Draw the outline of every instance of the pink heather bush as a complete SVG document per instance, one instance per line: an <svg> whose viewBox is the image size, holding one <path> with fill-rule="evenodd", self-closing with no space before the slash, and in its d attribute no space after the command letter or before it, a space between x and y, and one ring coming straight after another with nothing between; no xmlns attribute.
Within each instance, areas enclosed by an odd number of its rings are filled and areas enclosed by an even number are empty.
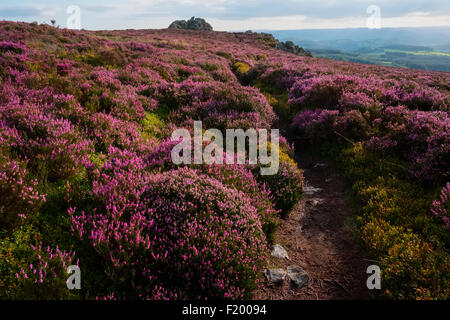
<svg viewBox="0 0 450 320"><path fill-rule="evenodd" d="M60 299L70 295L66 285L67 271L68 266L73 265L79 265L79 261L75 261L73 252L67 252L57 247L56 248L44 247L41 242L37 247L30 245L33 252L33 258L27 267L21 268L19 272L15 274L18 284L27 295L23 297L18 296L18 298L35 299L41 299L45 297L48 299Z"/></svg>
<svg viewBox="0 0 450 320"><path fill-rule="evenodd" d="M92 151L92 146L90 141L83 138L77 130L73 127L69 121L52 117L43 113L37 105L23 105L12 103L1 108L3 112L2 118L9 126L18 129L24 139L13 142L15 151L21 155L30 159L30 165L36 167L44 163L48 170L48 178L53 181L61 179L69 178L79 173L80 160L88 153Z"/></svg>
<svg viewBox="0 0 450 320"><path fill-rule="evenodd" d="M450 183L447 183L445 187L441 190L440 200L438 200L434 201L432 206L431 211L435 216L440 217L447 228L450 228Z"/></svg>
<svg viewBox="0 0 450 320"><path fill-rule="evenodd" d="M147 163L148 169L160 171L165 171L179 167L174 164L172 160L171 155L173 148L182 141L173 141L170 139L166 139L161 142L158 146L154 148L147 158Z"/></svg>
<svg viewBox="0 0 450 320"><path fill-rule="evenodd" d="M276 118L274 112L261 93L256 89L248 87L243 87L237 84L230 85L226 85L220 82L196 82L187 80L181 83L173 85L163 84L156 89L156 95L161 103L166 105L173 110L171 114L171 119L176 123L182 125L186 123L186 120L195 119L202 120L206 127L222 129L231 128L240 128L244 129L253 128L270 128L270 126Z"/></svg>
<svg viewBox="0 0 450 320"><path fill-rule="evenodd" d="M276 195L274 195L268 185L260 175L260 170L259 166L249 165L227 165L229 164L195 165L193 163L190 167L198 170L220 181L229 187L233 188L246 194L258 210L265 235L269 240L273 240L274 232L279 224L278 215L281 211L275 209L272 202L276 203L278 201L282 202L282 198L288 196L292 196L292 193L285 193L281 192ZM173 147L179 143L178 141L165 140L152 152L147 160L148 168L159 171L165 171L180 168L172 163L171 154ZM299 192L299 196L302 192L302 184L303 178L298 170L289 172L285 170L284 172L285 180L273 179L286 188L284 191L288 191L289 187L288 180L298 186L294 190ZM224 163L226 163L226 155L224 152ZM274 189L278 187L274 184Z"/></svg>
<svg viewBox="0 0 450 320"><path fill-rule="evenodd" d="M405 105L412 109L416 109L426 111L439 110L448 111L448 105L446 105L444 96L436 89L428 87L421 87L416 82L408 81L400 82L394 83L393 87L387 88L382 100L391 105Z"/></svg>
<svg viewBox="0 0 450 320"><path fill-rule="evenodd" d="M174 295L184 298L246 298L258 284L260 280L258 272L264 257L265 239L257 210L243 193L225 186L216 179L200 175L192 169L180 169L152 177L147 193L147 203L153 210L154 227L159 233L152 248L155 248L156 263L161 266L169 264L174 271L169 275L161 268L154 268L157 278L167 279L161 285ZM146 267L148 271L153 269Z"/></svg>
<svg viewBox="0 0 450 320"><path fill-rule="evenodd" d="M338 106L344 88L353 86L358 82L359 78L357 77L344 76L340 75L313 77L297 81L290 90L290 95L289 104L296 107L304 106L314 108L332 108Z"/></svg>
<svg viewBox="0 0 450 320"><path fill-rule="evenodd" d="M84 125L85 135L89 137L93 143L97 152L107 152L110 146L133 150L138 150L140 146L144 143L142 136L139 131L140 127L136 124L121 120L111 115L103 113L96 113L85 119L83 125Z"/></svg>
<svg viewBox="0 0 450 320"><path fill-rule="evenodd" d="M298 170L297 164L292 161L287 161L284 159L280 159L279 168L278 172L274 175L268 175L266 176L258 175L257 178L263 186L269 190L273 200L276 209L279 210L281 216L286 217L294 206L300 199L303 193L304 179L302 171ZM255 173L260 170L257 166Z"/></svg>
<svg viewBox="0 0 450 320"><path fill-rule="evenodd" d="M450 157L450 121L446 112L429 112L409 110L404 107L389 107L382 111L379 118L374 119L377 136L386 142L381 146L385 149L389 148L391 152L397 153L401 157L410 163L410 170L419 179L430 182L442 180L449 176ZM368 144L369 149L376 151L378 146L372 142Z"/></svg>
<svg viewBox="0 0 450 320"><path fill-rule="evenodd" d="M93 167L92 172L94 180L91 196L99 204L89 212L78 212L74 207L68 211L72 217L74 230L81 238L90 241L109 268L108 274L116 282L120 280L128 285L133 284L132 291L138 294L140 298L153 299L183 299L238 298L247 297L260 281L257 270L260 268L265 247L265 240L258 211L244 194L192 169L181 169L151 176L143 175L143 161L130 154L126 154L110 149L109 160L100 171Z"/></svg>
<svg viewBox="0 0 450 320"><path fill-rule="evenodd" d="M63 61L59 63L56 65L56 67L58 75L63 76L68 76L72 69L72 65L71 63L66 61Z"/></svg>
<svg viewBox="0 0 450 320"><path fill-rule="evenodd" d="M1 41L0 44L0 52L4 53L10 51L8 52L12 52L18 54L24 53L28 51L28 49L25 45L18 43L17 43L10 41Z"/></svg>
<svg viewBox="0 0 450 320"><path fill-rule="evenodd" d="M287 157L293 157L294 150L286 141L284 137L280 137L280 142L281 148L285 148L287 153L284 157L280 159L280 167L278 172L273 176L261 176L260 172L261 168L260 165L219 165L215 164L209 165L191 165L190 167L201 170L219 180L223 183L247 194L260 213L264 231L269 239L273 239L273 234L278 224L277 212L285 217L302 195L304 180L303 175L292 160ZM171 156L171 152L174 146L179 143L170 140L166 140L157 147L150 155L147 161L148 168L162 171L179 168L172 163ZM224 163L226 163L226 154L224 154ZM274 204L274 206L270 203L269 198Z"/></svg>
<svg viewBox="0 0 450 320"><path fill-rule="evenodd" d="M41 194L37 189L38 181L32 178L30 174L26 169L26 163L22 163L4 158L0 155L0 192L2 199L0 206L0 223L4 226L15 226L26 221L37 213L46 200L45 195Z"/></svg>
<svg viewBox="0 0 450 320"><path fill-rule="evenodd" d="M278 216L280 211L275 209L274 202L283 196L280 195L274 196L266 183L258 181L259 173L252 174L250 166L234 165L203 165L201 170L208 175L222 182L225 186L236 189L246 195L253 205L257 210L262 225L262 229L269 241L274 241L274 233L279 225L279 220ZM296 182L301 185L302 177L295 176L290 176L291 181L294 181L294 179L299 178Z"/></svg>
<svg viewBox="0 0 450 320"><path fill-rule="evenodd" d="M338 109L366 109L375 104L382 104L386 106L401 105L405 105L412 109L416 109L425 111L438 110L448 110L448 99L436 89L419 85L417 82L409 80L384 80L373 78L364 78L357 76L338 75L334 74L333 75L309 76L310 75L300 77L291 87L289 95L289 101L290 105L297 109L302 107L313 108Z"/></svg>
<svg viewBox="0 0 450 320"><path fill-rule="evenodd" d="M409 163L411 173L421 180L428 182L440 181L450 175L449 169L450 143L450 123L447 112L429 112L410 110L405 107L389 107L369 113L364 113L354 110L342 112L331 110L324 110L318 109L314 111L307 110L300 113L293 119L292 128L301 138L318 143L328 139L337 139L342 141L342 137L359 141L364 141L367 148L375 152L394 154Z"/></svg>
<svg viewBox="0 0 450 320"><path fill-rule="evenodd" d="M335 122L340 112L336 110L327 110L317 109L314 111L306 110L298 114L294 119L291 126L299 136L307 140L312 141L319 141L322 139L326 139L330 138L333 134L333 130Z"/></svg>

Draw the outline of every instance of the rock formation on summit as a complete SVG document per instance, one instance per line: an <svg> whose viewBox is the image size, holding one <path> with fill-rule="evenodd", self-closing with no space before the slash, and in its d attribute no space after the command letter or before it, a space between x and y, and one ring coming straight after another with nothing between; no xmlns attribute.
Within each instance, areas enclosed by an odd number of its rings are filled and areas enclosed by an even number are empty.
<svg viewBox="0 0 450 320"><path fill-rule="evenodd" d="M185 29L189 30L206 31L211 31L213 30L212 26L203 19L202 18L198 18L192 17L189 21L183 20L177 20L172 23L169 27L169 29Z"/></svg>

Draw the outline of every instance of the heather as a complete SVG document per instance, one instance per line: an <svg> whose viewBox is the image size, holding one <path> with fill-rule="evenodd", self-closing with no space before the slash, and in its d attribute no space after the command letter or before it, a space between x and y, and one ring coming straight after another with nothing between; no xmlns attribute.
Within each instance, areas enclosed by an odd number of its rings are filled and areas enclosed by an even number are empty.
<svg viewBox="0 0 450 320"><path fill-rule="evenodd" d="M326 156L345 177L351 189L350 195L355 207L355 231L359 236L364 246L381 267L384 286L383 296L397 299L443 299L448 297L449 244L448 231L448 188L450 152L449 147L449 77L447 73L429 72L419 72L411 70L379 67L341 62L335 63L299 57L289 59L280 55L276 58L270 55L264 62L257 58L234 65L241 82L259 88L277 113L283 124L289 123L289 134L293 137L300 152L309 152Z"/></svg>
<svg viewBox="0 0 450 320"><path fill-rule="evenodd" d="M387 287L384 292L389 297L399 299L421 299L446 298L448 293L448 227L446 223L445 192L441 196L442 203L436 200L442 185L448 181L449 173L449 125L448 114L444 107L435 111L423 111L420 104L406 106L401 104L394 106L391 101L384 105L380 100L368 104L355 99L350 100L358 106L351 108L335 101L326 108L307 109L299 112L292 122L292 130L302 144L312 144L323 147L322 151L335 159L353 186L353 196L357 204L358 224L362 239L373 256L377 258L383 271L383 281ZM437 108L426 108L432 110Z"/></svg>
<svg viewBox="0 0 450 320"><path fill-rule="evenodd" d="M41 25L1 22L0 29L3 39L0 45L0 140L1 242L2 298L43 299L228 299L249 298L260 285L263 263L281 215L280 205L288 193L289 199L297 199L302 195L303 177L289 155L284 158L292 164L278 174L291 185L287 188L265 181L253 165L175 166L169 154L176 143L169 140L172 130L184 127L191 131L193 121L201 120L205 128L271 129L278 118L260 89L243 86L234 75L233 60L247 55L254 43L251 37L245 38L247 50L235 42L228 48L225 32L208 50L196 33L179 31L122 33L67 31ZM83 290L70 292L65 286L67 266L77 263L83 271ZM260 51L267 47L258 40Z"/></svg>
<svg viewBox="0 0 450 320"><path fill-rule="evenodd" d="M100 169L92 163L88 164L88 175L93 189L74 200L68 212L72 220L71 224L74 234L82 240L88 241L108 267L108 276L126 288L124 292L116 291L114 296L122 298L172 299L241 298L250 295L258 281L256 269L261 261L265 240L257 210L250 200L235 189L227 187L217 180L187 167L150 176L145 169L144 160L135 154L111 148L108 159ZM86 211L77 208L87 198L92 206Z"/></svg>
<svg viewBox="0 0 450 320"><path fill-rule="evenodd" d="M202 120L205 129L262 129L279 128L294 141L297 152L324 153L347 179L355 209L356 232L365 248L380 265L383 273L383 296L400 299L425 299L448 298L448 212L450 75L444 73L380 67L291 55L275 49L269 39L255 34L208 32L204 33L182 30L70 31L42 25L0 22L0 71L0 259L2 298L123 299L249 299L260 284L264 259L281 219L286 217L301 197L304 183L301 166L293 160L295 152L285 138L280 137L280 169L275 176L260 176L260 165L174 165L169 155L177 142L170 141L172 130L180 128L192 130L193 121ZM83 273L83 290L70 292L65 288L66 266L78 263Z"/></svg>
<svg viewBox="0 0 450 320"><path fill-rule="evenodd" d="M267 76L267 71L254 81L263 89L275 78L281 86L276 90L268 90L276 106L281 101L285 104L291 124L290 129L297 142L307 152L318 152L332 159L344 174L352 186L352 198L355 202L358 233L371 254L380 262L385 287L384 294L388 297L398 299L442 299L448 297L448 272L449 268L448 245L448 226L447 189L443 185L448 184L450 152L449 148L448 87L441 82L446 74L420 75L420 82L406 72L400 78L394 69L380 76L374 73L364 77L339 71L332 72L316 69L293 74L284 70L273 71Z"/></svg>

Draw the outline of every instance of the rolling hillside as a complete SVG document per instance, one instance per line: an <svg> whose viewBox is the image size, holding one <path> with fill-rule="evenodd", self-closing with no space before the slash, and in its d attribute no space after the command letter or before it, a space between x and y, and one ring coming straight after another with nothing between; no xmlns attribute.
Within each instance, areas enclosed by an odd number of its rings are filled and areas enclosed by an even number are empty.
<svg viewBox="0 0 450 320"><path fill-rule="evenodd" d="M382 269L383 287L378 296L399 299L447 299L449 278L450 128L450 73L384 67L294 55L275 49L273 39L261 34L176 30L74 31L35 24L0 22L0 283L2 299L238 299L254 297L267 284L262 272L268 267L271 245L279 241L277 232L308 190L297 153L314 154L330 161L346 184L339 196L349 195L353 211L351 227L359 245ZM259 174L262 164L228 165L174 165L170 154L176 143L169 138L177 127L192 131L194 120L201 120L205 129L281 129L279 173L270 177ZM66 290L67 267L78 264L83 273L81 290ZM324 228L333 231L333 210L327 209Z"/></svg>

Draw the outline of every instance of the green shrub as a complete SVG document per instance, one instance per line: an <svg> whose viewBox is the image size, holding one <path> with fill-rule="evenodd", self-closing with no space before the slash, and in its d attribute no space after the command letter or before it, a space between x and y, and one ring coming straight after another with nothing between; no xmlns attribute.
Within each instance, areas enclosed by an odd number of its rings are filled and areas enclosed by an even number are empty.
<svg viewBox="0 0 450 320"><path fill-rule="evenodd" d="M67 275L66 268L74 262L71 254L62 250L43 246L38 242L39 234L32 226L28 225L19 229L10 237L1 238L0 243L0 285L2 289L0 292L0 299L76 299L78 292L68 290L66 285Z"/></svg>
<svg viewBox="0 0 450 320"><path fill-rule="evenodd" d="M382 271L382 285L386 296L397 299L446 299L448 295L450 260L447 252L450 241L446 227L435 217L430 214L430 206L436 193L434 190L425 190L414 181L408 181L407 176L399 163L385 162L372 153L365 151L360 143L342 152L341 157L341 164L346 170L347 176L353 184L354 195L361 209L358 219L362 239L373 257L380 262L380 267Z"/></svg>
<svg viewBox="0 0 450 320"><path fill-rule="evenodd" d="M235 62L233 66L236 73L241 76L246 74L247 73L248 73L251 68L247 63L241 62Z"/></svg>
<svg viewBox="0 0 450 320"><path fill-rule="evenodd" d="M303 194L304 179L302 171L298 169L296 162L287 154L287 151L280 147L279 150L279 171L274 175L261 175L260 172L261 166L259 165L255 167L254 172L255 175L260 182L268 187L271 193L276 209L279 210L282 217L286 217L294 206L301 198ZM269 153L271 150L271 146L269 142L268 147Z"/></svg>
<svg viewBox="0 0 450 320"><path fill-rule="evenodd" d="M161 138L163 135L163 130L166 126L163 120L155 113L149 113L147 112L145 117L142 121L143 131L143 138L150 138L154 137Z"/></svg>

